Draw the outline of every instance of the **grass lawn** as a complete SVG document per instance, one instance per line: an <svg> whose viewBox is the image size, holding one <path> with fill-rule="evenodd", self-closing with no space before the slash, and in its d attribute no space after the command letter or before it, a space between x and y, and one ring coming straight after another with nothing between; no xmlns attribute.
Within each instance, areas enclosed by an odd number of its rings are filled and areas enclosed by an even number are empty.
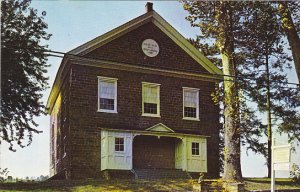
<svg viewBox="0 0 300 192"><path fill-rule="evenodd" d="M154 180L150 181L144 180L112 180L108 181L94 180L82 180L78 181L52 181L29 183L8 183L0 184L0 191L38 191L42 192L49 191L66 191L85 192L108 191L112 192L123 191L127 192L144 191L180 191L184 192L188 191L192 191L192 186L193 180ZM257 190L270 189L270 179L264 178L246 178L245 181L247 190ZM296 185L291 182L290 179L276 179L276 185L277 189L299 189L300 192L300 185Z"/></svg>
<svg viewBox="0 0 300 192"><path fill-rule="evenodd" d="M111 180L107 181L95 180L81 180L79 181L49 181L37 183L12 183L0 184L0 191L39 191L43 192L48 191L64 191L87 192L91 192L108 191L112 192L123 191L127 192L136 191L192 191L192 180L154 180L150 181L142 180Z"/></svg>
<svg viewBox="0 0 300 192"><path fill-rule="evenodd" d="M245 186L247 190L259 190L270 189L270 182L271 182L269 178L245 178L245 182L246 186ZM275 183L276 189L299 189L300 192L300 186L299 184L297 185L290 181L292 180L288 179L281 179L277 178Z"/></svg>

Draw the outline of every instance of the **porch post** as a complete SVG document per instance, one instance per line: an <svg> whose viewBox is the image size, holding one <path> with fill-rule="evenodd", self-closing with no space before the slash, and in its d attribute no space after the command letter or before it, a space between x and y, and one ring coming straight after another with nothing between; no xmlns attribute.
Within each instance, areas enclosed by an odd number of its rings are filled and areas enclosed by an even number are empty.
<svg viewBox="0 0 300 192"><path fill-rule="evenodd" d="M187 171L187 149L186 142L186 138L184 138L186 137L182 138L182 143L183 147L182 152L182 160L183 158L182 162L182 165L183 169L181 170L186 171Z"/></svg>

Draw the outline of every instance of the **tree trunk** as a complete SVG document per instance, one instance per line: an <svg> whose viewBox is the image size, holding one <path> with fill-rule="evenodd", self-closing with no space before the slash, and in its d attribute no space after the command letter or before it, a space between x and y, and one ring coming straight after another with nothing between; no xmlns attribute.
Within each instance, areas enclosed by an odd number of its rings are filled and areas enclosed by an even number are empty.
<svg viewBox="0 0 300 192"><path fill-rule="evenodd" d="M225 77L224 85L225 97L225 104L224 113L225 119L224 142L224 172L223 179L229 181L241 181L242 179L240 159L240 141L239 118L238 99L237 86L235 81L231 78ZM234 70L233 59L228 56L228 52L224 51L222 55L223 70L224 74L234 76L235 74Z"/></svg>
<svg viewBox="0 0 300 192"><path fill-rule="evenodd" d="M287 2L281 1L279 3L278 9L281 16L282 24L282 26L285 32L291 49L296 71L298 78L299 84L300 82L300 40L295 27L294 23L292 19L291 14L289 10Z"/></svg>
<svg viewBox="0 0 300 192"><path fill-rule="evenodd" d="M228 2L223 2L221 3L219 20L220 24L220 34L219 45L220 51L222 58L223 72L225 76L224 81L224 91L225 97L224 116L225 120L224 141L224 172L223 179L230 182L238 182L243 180L241 172L240 155L240 131L239 124L240 126L239 105L238 88L236 78L235 80L236 72L236 68L234 58L234 41L232 25L232 17L231 7Z"/></svg>

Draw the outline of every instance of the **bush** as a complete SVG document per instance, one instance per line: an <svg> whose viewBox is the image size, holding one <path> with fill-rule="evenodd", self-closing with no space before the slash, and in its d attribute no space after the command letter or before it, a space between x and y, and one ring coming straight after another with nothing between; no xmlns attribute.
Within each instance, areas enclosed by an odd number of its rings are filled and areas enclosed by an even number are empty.
<svg viewBox="0 0 300 192"><path fill-rule="evenodd" d="M0 182L2 182L6 179L5 178L9 172L7 168L3 169L0 168Z"/></svg>
<svg viewBox="0 0 300 192"><path fill-rule="evenodd" d="M299 184L300 184L300 167L298 165L294 164L292 166L292 170L290 172L290 177L291 177L293 182Z"/></svg>

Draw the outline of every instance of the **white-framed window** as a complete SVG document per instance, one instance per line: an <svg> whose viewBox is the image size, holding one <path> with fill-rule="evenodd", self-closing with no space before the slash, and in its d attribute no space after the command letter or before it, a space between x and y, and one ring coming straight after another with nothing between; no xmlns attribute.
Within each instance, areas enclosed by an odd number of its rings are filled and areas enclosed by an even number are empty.
<svg viewBox="0 0 300 192"><path fill-rule="evenodd" d="M200 146L198 142L192 142L191 151L192 149L192 155L199 156L200 154L200 150L199 146Z"/></svg>
<svg viewBox="0 0 300 192"><path fill-rule="evenodd" d="M122 137L116 137L115 140L115 152L124 152L125 148L124 142L124 138Z"/></svg>
<svg viewBox="0 0 300 192"><path fill-rule="evenodd" d="M145 116L160 117L160 84L142 82L142 115Z"/></svg>
<svg viewBox="0 0 300 192"><path fill-rule="evenodd" d="M111 78L98 76L98 112L117 113L117 79L115 78Z"/></svg>
<svg viewBox="0 0 300 192"><path fill-rule="evenodd" d="M184 87L183 90L183 119L192 120L199 120L199 89L195 88L190 88Z"/></svg>

